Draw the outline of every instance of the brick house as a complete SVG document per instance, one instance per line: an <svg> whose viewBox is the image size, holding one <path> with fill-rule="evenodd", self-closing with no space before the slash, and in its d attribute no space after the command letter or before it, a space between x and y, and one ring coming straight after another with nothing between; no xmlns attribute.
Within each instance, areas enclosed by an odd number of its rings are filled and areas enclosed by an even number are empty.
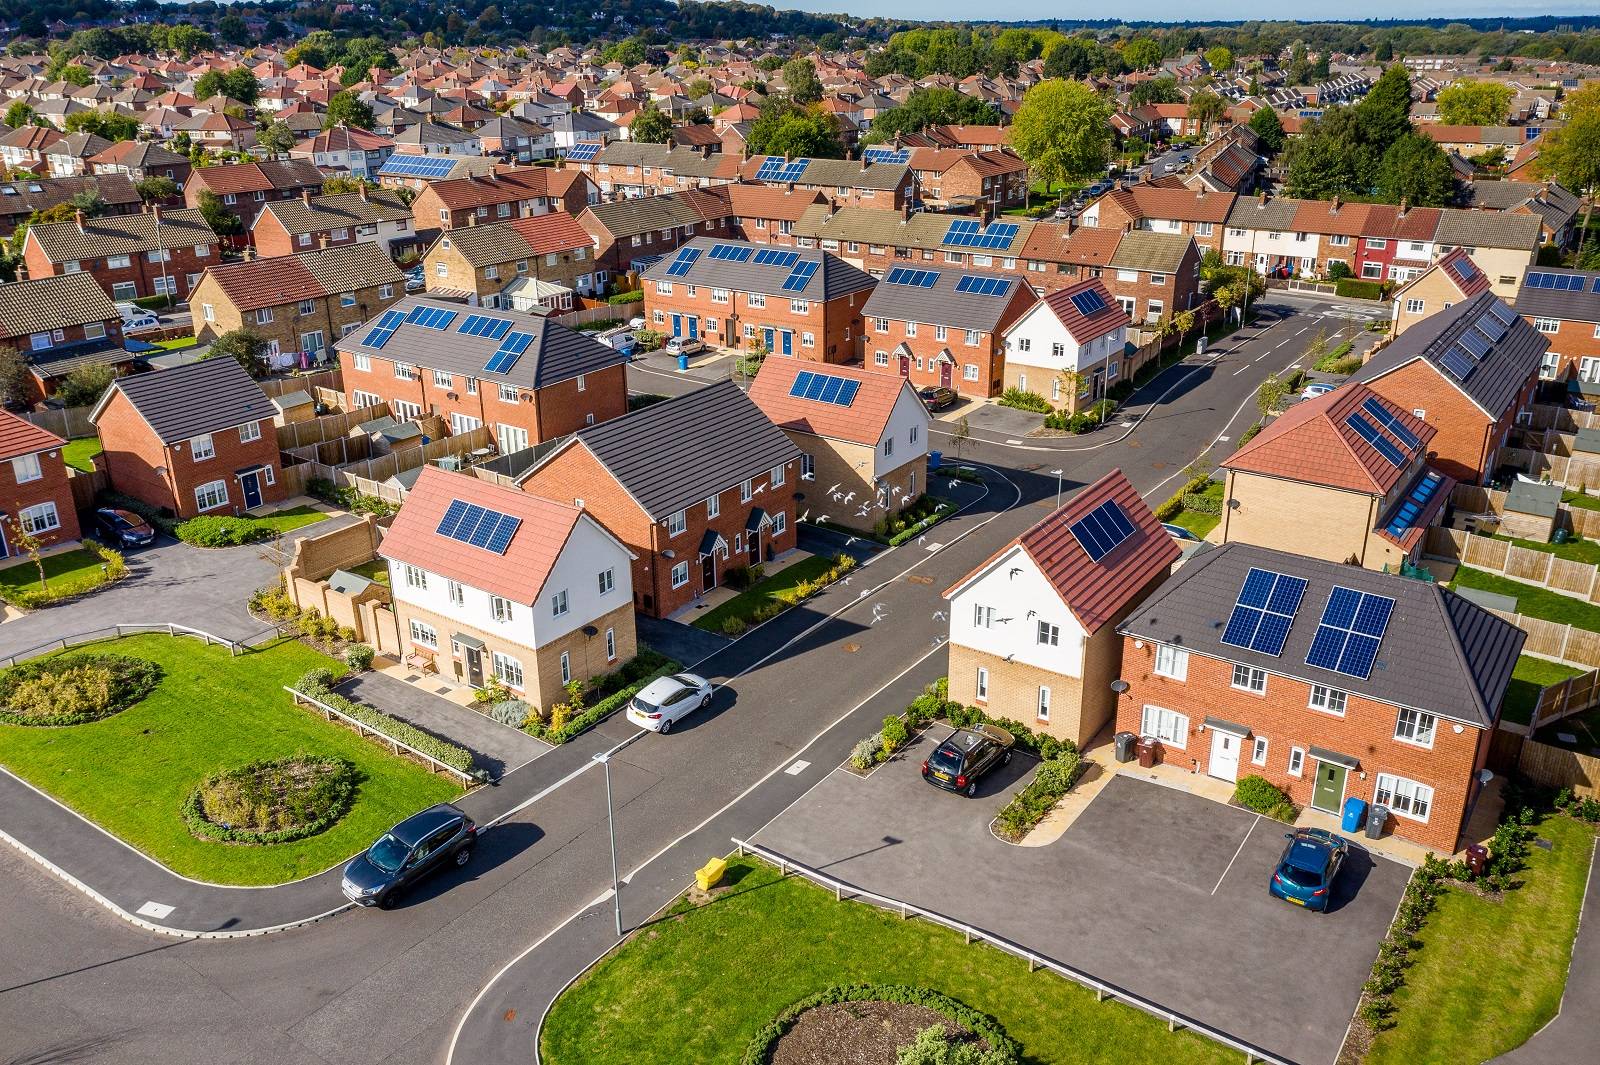
<svg viewBox="0 0 1600 1065"><path fill-rule="evenodd" d="M374 244L359 244L268 259L253 259L211 267L195 287L191 299L198 341L205 344L232 330L247 328L267 340L271 356L293 352L309 352L317 362L330 356L333 343L404 296L404 275L384 251Z"/></svg>
<svg viewBox="0 0 1600 1065"><path fill-rule="evenodd" d="M583 174L605 198L642 197L692 188L707 188L739 181L741 159L736 155L727 155L704 148L660 143L635 142L630 140L599 145L594 148L574 147L563 160L563 170Z"/></svg>
<svg viewBox="0 0 1600 1065"><path fill-rule="evenodd" d="M75 505L62 450L65 440L8 411L0 411L0 488L0 553L0 559L9 560L20 555L20 550L14 543L13 523L29 533L36 535L45 547L77 541L81 535Z"/></svg>
<svg viewBox="0 0 1600 1065"><path fill-rule="evenodd" d="M1223 229L1237 198L1234 193L1161 187L1142 184L1112 190L1084 208L1078 222L1084 227L1119 230L1136 229L1190 235L1202 250L1223 250Z"/></svg>
<svg viewBox="0 0 1600 1065"><path fill-rule="evenodd" d="M1394 572L1420 560L1427 528L1441 518L1456 481L1428 467L1428 446L1438 432L1419 417L1355 382L1327 394L1292 406L1220 465L1227 475L1220 527L1221 540L1287 549L1316 558Z"/></svg>
<svg viewBox="0 0 1600 1065"><path fill-rule="evenodd" d="M917 197L923 206L932 208L971 207L985 208L992 213L1024 204L1027 196L1029 171L1026 162L1005 147L980 152L954 148L919 147L909 150L909 163L915 173L917 184Z"/></svg>
<svg viewBox="0 0 1600 1065"><path fill-rule="evenodd" d="M221 242L198 209L164 210L156 204L147 212L129 215L88 218L78 211L74 220L30 226L24 241L24 258L30 277L37 278L79 272L91 275L114 300L127 301L161 294L185 301L206 268L221 261Z"/></svg>
<svg viewBox="0 0 1600 1065"><path fill-rule="evenodd" d="M375 180L379 170L394 152L394 143L390 138L358 128L351 128L341 124L315 133L296 142L290 151L290 157L311 163L320 169Z"/></svg>
<svg viewBox="0 0 1600 1065"><path fill-rule="evenodd" d="M1353 377L1399 409L1411 412L1438 430L1431 442L1430 463L1436 470L1464 483L1482 484L1493 476L1496 451L1506 444L1511 428L1530 406L1549 340L1489 292L1440 311L1412 327L1386 347L1374 354Z"/></svg>
<svg viewBox="0 0 1600 1065"><path fill-rule="evenodd" d="M1600 385L1600 272L1538 267L1530 269L1523 278L1515 302L1515 311L1548 338L1549 349L1544 356L1540 374L1541 379Z"/></svg>
<svg viewBox="0 0 1600 1065"><path fill-rule="evenodd" d="M827 515L834 523L865 530L899 514L926 490L931 417L907 379L843 365L820 371L796 360L767 359L750 387L749 397L801 452L798 505Z"/></svg>
<svg viewBox="0 0 1600 1065"><path fill-rule="evenodd" d="M698 337L712 345L735 349L759 344L772 354L816 362L845 363L857 360L863 308L875 283L871 276L824 252L776 249L746 242L698 237L642 273L646 315L653 327L675 337Z"/></svg>
<svg viewBox="0 0 1600 1065"><path fill-rule="evenodd" d="M408 663L480 689L493 677L533 706L544 709L565 699L564 684L587 681L621 667L637 653L629 550L584 509L426 465L383 539L379 554L387 561L398 637Z"/></svg>
<svg viewBox="0 0 1600 1065"><path fill-rule="evenodd" d="M70 201L80 193L91 192L100 198L103 206L99 217L136 213L144 207L130 177L120 174L106 174L93 176L56 178L27 178L0 182L0 237L11 236L18 224L26 220L33 214Z"/></svg>
<svg viewBox="0 0 1600 1065"><path fill-rule="evenodd" d="M1122 675L1123 642L1116 626L1165 578L1181 552L1119 469L1105 475L1003 547L943 593L950 604L949 697L1085 746L1112 720L1118 699L1110 684Z"/></svg>
<svg viewBox="0 0 1600 1065"><path fill-rule="evenodd" d="M1013 387L1045 397L1056 409L1074 413L1102 399L1111 386L1126 378L1123 366L1129 318L1100 278L1087 278L1069 287L1050 291L1022 312L1003 332L1003 390Z"/></svg>
<svg viewBox="0 0 1600 1065"><path fill-rule="evenodd" d="M371 191L364 185L357 192L313 197L308 190L299 198L266 204L250 229L252 243L262 257L282 256L319 248L373 242L391 254L400 245L415 242L411 213L398 193L386 190Z"/></svg>
<svg viewBox="0 0 1600 1065"><path fill-rule="evenodd" d="M738 234L744 240L761 243L792 243L793 226L802 218L809 207L826 201L823 195L815 190L804 192L764 185L732 184L722 188L727 197Z"/></svg>
<svg viewBox="0 0 1600 1065"><path fill-rule="evenodd" d="M134 359L122 346L122 319L119 311L98 283L89 275L79 272L0 285L0 346L11 347L22 353L29 365L31 379L25 402L36 403L54 393L58 380L84 365L111 365L121 373Z"/></svg>
<svg viewBox="0 0 1600 1065"><path fill-rule="evenodd" d="M1032 289L1014 277L955 269L927 269L907 266L889 270L861 309L867 364L880 372L898 373L919 388L932 385L955 389L965 395L984 399L1002 392L1005 367L1004 332L1037 301Z"/></svg>
<svg viewBox="0 0 1600 1065"><path fill-rule="evenodd" d="M1489 290L1489 280L1464 250L1458 248L1451 251L1410 281L1396 290L1392 298L1392 335L1397 336L1432 314Z"/></svg>
<svg viewBox="0 0 1600 1065"><path fill-rule="evenodd" d="M7 171L23 170L42 171L46 168L44 152L51 146L62 139L64 135L57 129L29 124L0 135L0 161Z"/></svg>
<svg viewBox="0 0 1600 1065"><path fill-rule="evenodd" d="M262 160L261 161L195 168L184 186L185 205L194 209L199 206L201 193L209 191L217 195L227 209L240 218L244 230L249 231L262 208L269 203L301 198L302 193L320 194L326 176L310 160Z"/></svg>
<svg viewBox="0 0 1600 1065"><path fill-rule="evenodd" d="M92 174L99 176L116 174L125 175L134 182L155 177L165 177L173 181L181 191L192 171L192 165L187 157L145 141L132 140L116 142L88 160Z"/></svg>
<svg viewBox="0 0 1600 1065"><path fill-rule="evenodd" d="M593 239L598 268L596 284L602 290L612 274L637 270L640 266L676 250L681 245L698 236L735 237L735 229L727 198L712 191L689 189L678 192L590 205L577 218Z"/></svg>
<svg viewBox="0 0 1600 1065"><path fill-rule="evenodd" d="M626 356L590 337L540 316L506 310L478 313L455 303L422 297L406 297L371 322L336 342L348 409L388 403L395 416L407 421L432 412L445 420L454 434L486 426L492 428L502 454L510 454L590 425L619 417L627 412Z"/></svg>
<svg viewBox="0 0 1600 1065"><path fill-rule="evenodd" d="M667 617L691 605L702 594L723 583L729 570L765 562L795 548L793 491L799 475L800 451L730 379L583 430L538 461L520 480L523 491L583 507L633 551L634 607L651 617Z"/></svg>
<svg viewBox="0 0 1600 1065"><path fill-rule="evenodd" d="M1436 584L1233 542L1189 560L1119 626L1125 640L1121 677L1130 687L1118 704L1116 728L1155 739L1161 762L1228 781L1255 774L1284 790L1295 804L1337 817L1350 796L1389 808L1392 831L1434 851L1452 854L1476 799L1506 687L1526 636L1520 629Z"/></svg>
<svg viewBox="0 0 1600 1065"><path fill-rule="evenodd" d="M592 238L570 214L558 212L496 224L463 227L440 235L423 257L424 278L429 292L443 298L465 298L470 305L526 308L514 291L529 280L548 282L571 290L553 309L571 310L573 292L588 296L597 292Z"/></svg>
<svg viewBox="0 0 1600 1065"><path fill-rule="evenodd" d="M739 164L739 179L746 182L794 188L800 191L822 193L835 208L849 206L898 211L910 205L915 196L916 177L908 163L874 162L868 160L792 159L782 156L753 155Z"/></svg>
<svg viewBox="0 0 1600 1065"><path fill-rule="evenodd" d="M274 418L276 409L256 382L232 359L210 359L170 369L119 378L90 413L100 437L112 489L186 519L202 514L236 515L285 498Z"/></svg>
<svg viewBox="0 0 1600 1065"><path fill-rule="evenodd" d="M1138 230L1123 232L1062 225L1036 224L1021 247L1018 263L1030 285L1045 291L1074 285L1084 278L1099 278L1136 326L1153 323L1163 317L1201 306L1199 271L1201 253L1193 238L1184 234Z"/></svg>
<svg viewBox="0 0 1600 1065"><path fill-rule="evenodd" d="M495 174L434 181L425 185L413 201L411 207L417 230L441 229L448 230L541 215L557 211L576 215L589 204L593 185L581 174L544 167L501 169Z"/></svg>

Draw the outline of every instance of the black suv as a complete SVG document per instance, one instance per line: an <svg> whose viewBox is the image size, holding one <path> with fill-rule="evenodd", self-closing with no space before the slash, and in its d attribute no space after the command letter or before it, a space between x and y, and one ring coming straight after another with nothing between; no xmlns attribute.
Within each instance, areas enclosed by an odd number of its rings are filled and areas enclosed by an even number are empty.
<svg viewBox="0 0 1600 1065"><path fill-rule="evenodd" d="M963 793L969 798L976 797L979 779L993 769L1010 761L1015 738L1009 732L996 726L986 724L970 729L958 730L945 740L922 765L921 774L926 781L945 790Z"/></svg>
<svg viewBox="0 0 1600 1065"><path fill-rule="evenodd" d="M344 869L341 886L346 897L360 905L391 909L402 892L449 861L459 868L468 864L477 833L476 825L463 811L447 803L441 803L420 812L398 824L364 852L351 860Z"/></svg>

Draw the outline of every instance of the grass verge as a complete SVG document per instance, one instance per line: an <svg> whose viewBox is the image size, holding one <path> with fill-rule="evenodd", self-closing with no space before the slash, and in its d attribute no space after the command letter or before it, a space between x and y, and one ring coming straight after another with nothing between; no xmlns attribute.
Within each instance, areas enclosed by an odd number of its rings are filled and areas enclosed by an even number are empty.
<svg viewBox="0 0 1600 1065"><path fill-rule="evenodd" d="M103 449L101 441L96 437L70 439L63 449L63 460L68 466L85 473L92 473L94 469L93 458L101 453Z"/></svg>
<svg viewBox="0 0 1600 1065"><path fill-rule="evenodd" d="M774 604L781 606L789 605L782 597L782 593L792 593L801 582L815 581L835 566L836 560L830 556L816 555L796 562L773 576L764 578L726 602L702 612L693 621L694 626L715 633L722 633L727 622L736 619L747 625L752 624L758 613Z"/></svg>
<svg viewBox="0 0 1600 1065"><path fill-rule="evenodd" d="M1463 565L1457 569L1454 584L1510 596L1517 600L1519 614L1600 632L1600 608L1553 591L1509 579Z"/></svg>
<svg viewBox="0 0 1600 1065"><path fill-rule="evenodd" d="M1502 717L1509 722L1526 725L1530 723L1542 688L1581 674L1580 669L1526 655L1520 655L1504 698Z"/></svg>
<svg viewBox="0 0 1600 1065"><path fill-rule="evenodd" d="M103 559L90 548L82 547L45 556L42 560L48 587L40 582L39 567L25 557L0 571L0 599L18 605L33 606L86 593L110 582L106 570L102 568Z"/></svg>
<svg viewBox="0 0 1600 1065"><path fill-rule="evenodd" d="M145 701L99 722L60 728L0 725L0 760L7 768L181 875L224 884L253 885L280 883L320 871L359 851L405 815L460 794L458 786L294 705L280 687L319 665L343 673L343 665L291 640L233 658L222 648L160 635L141 635L92 646L158 662L166 676ZM357 767L359 785L351 810L327 831L301 841L271 846L239 846L200 840L191 835L180 814L186 796L210 774L251 763L303 754L347 759Z"/></svg>
<svg viewBox="0 0 1600 1065"><path fill-rule="evenodd" d="M680 899L663 919L642 929L554 1002L545 1023L539 1050L549 1065L617 1065L659 1059L667 1046L677 1061L734 1062L756 1032L789 1003L833 985L859 982L892 983L930 987L996 1018L1023 1047L1025 1061L1059 1063L1120 1061L1231 1062L1239 1056L1191 1032L1170 1033L1156 1019L1115 1002L1097 1003L1093 994L1046 971L1029 973L1026 962L982 945L968 945L952 931L894 917L864 904L834 901L830 893L751 859L729 862L731 890L700 908Z"/></svg>
<svg viewBox="0 0 1600 1065"><path fill-rule="evenodd" d="M1220 522L1220 513L1212 514L1185 508L1170 519L1170 523L1178 525L1192 532L1203 540ZM1203 498L1216 500L1220 508L1226 486L1221 482L1212 481L1197 494Z"/></svg>
<svg viewBox="0 0 1600 1065"><path fill-rule="evenodd" d="M282 534L325 519L331 515L312 507L303 505L278 511L264 516L250 519L260 525Z"/></svg>

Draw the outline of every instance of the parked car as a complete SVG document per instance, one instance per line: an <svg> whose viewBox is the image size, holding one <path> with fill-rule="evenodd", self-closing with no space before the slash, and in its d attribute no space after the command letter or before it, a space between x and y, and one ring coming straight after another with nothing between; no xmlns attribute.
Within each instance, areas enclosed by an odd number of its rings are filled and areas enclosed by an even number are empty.
<svg viewBox="0 0 1600 1065"><path fill-rule="evenodd" d="M1193 541L1198 542L1201 538L1190 530L1182 526L1170 523L1162 523L1163 529L1174 538L1181 541Z"/></svg>
<svg viewBox="0 0 1600 1065"><path fill-rule="evenodd" d="M660 678L652 682L634 696L629 705L627 716L630 721L644 729L662 734L668 733L674 724L692 712L708 706L712 697L711 684L697 675L683 673Z"/></svg>
<svg viewBox="0 0 1600 1065"><path fill-rule="evenodd" d="M353 902L366 907L392 908L404 891L447 864L462 867L468 864L477 836L476 824L462 810L448 803L440 803L415 814L396 825L364 852L348 862L343 870L341 888L345 896Z"/></svg>
<svg viewBox="0 0 1600 1065"><path fill-rule="evenodd" d="M1337 386L1327 382L1314 382L1305 386L1300 395L1302 399L1312 399L1335 390Z"/></svg>
<svg viewBox="0 0 1600 1065"><path fill-rule="evenodd" d="M924 779L936 787L964 794L969 798L976 796L980 779L998 766L1009 763L1015 741L1011 733L996 726L986 724L967 729L959 729L948 738L922 763L921 772Z"/></svg>
<svg viewBox="0 0 1600 1065"><path fill-rule="evenodd" d="M418 265L405 273L405 292L412 293L422 291L425 287L425 280L422 266Z"/></svg>
<svg viewBox="0 0 1600 1065"><path fill-rule="evenodd" d="M959 395L952 389L941 386L927 386L918 390L918 395L926 409L930 412L937 412L947 409L957 401Z"/></svg>
<svg viewBox="0 0 1600 1065"><path fill-rule="evenodd" d="M1309 909L1326 912L1332 897L1332 887L1350 847L1345 839L1325 829L1307 828L1285 833L1287 843L1269 883L1269 895Z"/></svg>
<svg viewBox="0 0 1600 1065"><path fill-rule="evenodd" d="M666 342L664 348L666 354L671 357L688 356L702 353L707 350L705 343L697 337L671 337Z"/></svg>
<svg viewBox="0 0 1600 1065"><path fill-rule="evenodd" d="M153 527L135 512L110 507L96 509L94 516L95 530L98 536L112 546L141 546L151 544L155 539L156 533Z"/></svg>
<svg viewBox="0 0 1600 1065"><path fill-rule="evenodd" d="M159 326L159 317L153 312L141 307L130 301L119 301L114 304L119 313L124 331L153 328Z"/></svg>
<svg viewBox="0 0 1600 1065"><path fill-rule="evenodd" d="M618 329L599 334L596 339L622 354L631 358L638 346L638 340L635 334L625 329Z"/></svg>

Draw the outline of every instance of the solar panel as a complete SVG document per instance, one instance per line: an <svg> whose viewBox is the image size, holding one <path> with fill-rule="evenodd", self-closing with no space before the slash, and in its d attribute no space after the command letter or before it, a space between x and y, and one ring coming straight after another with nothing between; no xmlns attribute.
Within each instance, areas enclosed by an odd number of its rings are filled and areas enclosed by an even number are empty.
<svg viewBox="0 0 1600 1065"><path fill-rule="evenodd" d="M1421 440L1403 424L1398 415L1394 414L1375 397L1370 397L1363 403L1363 410L1374 418L1380 426L1386 429L1408 449L1413 450L1420 446Z"/></svg>
<svg viewBox="0 0 1600 1065"><path fill-rule="evenodd" d="M1018 224L995 222L983 228L976 220L965 219L953 222L943 238L943 243L955 246L985 249L1006 249L1015 238L1020 228Z"/></svg>
<svg viewBox="0 0 1600 1065"><path fill-rule="evenodd" d="M1475 367L1475 362L1458 347L1453 346L1440 357L1440 361L1444 368L1459 381L1465 381Z"/></svg>
<svg viewBox="0 0 1600 1065"><path fill-rule="evenodd" d="M507 335L498 348L485 365L485 372L500 374L508 373L535 338L532 334L521 332L512 332Z"/></svg>
<svg viewBox="0 0 1600 1065"><path fill-rule="evenodd" d="M960 246L970 246L972 238L978 234L980 226L978 222L973 220L957 220L950 225L943 239L943 243L952 244Z"/></svg>
<svg viewBox="0 0 1600 1065"><path fill-rule="evenodd" d="M507 332L512 324L510 320L494 316L474 314L467 317L457 328L457 332L467 336L483 337L498 340Z"/></svg>
<svg viewBox="0 0 1600 1065"><path fill-rule="evenodd" d="M395 154L390 157L379 170L379 176L437 178L450 174L458 161L451 157L421 155Z"/></svg>
<svg viewBox="0 0 1600 1065"><path fill-rule="evenodd" d="M1392 598L1336 586L1330 595L1306 660L1308 664L1363 679L1369 677L1395 603Z"/></svg>
<svg viewBox="0 0 1600 1065"><path fill-rule="evenodd" d="M1443 480L1443 476L1429 469L1408 495L1385 528L1388 533L1398 538L1408 530L1414 527L1431 499L1436 493Z"/></svg>
<svg viewBox="0 0 1600 1065"><path fill-rule="evenodd" d="M440 535L503 555L522 520L521 519L457 499L452 500L436 530Z"/></svg>
<svg viewBox="0 0 1600 1065"><path fill-rule="evenodd" d="M1480 276L1480 272L1470 258L1464 255L1448 263L1448 269L1456 276L1458 280L1464 283L1470 282Z"/></svg>
<svg viewBox="0 0 1600 1065"><path fill-rule="evenodd" d="M802 370L792 384L789 393L791 397L827 403L843 407L850 407L859 389L859 382L832 375Z"/></svg>
<svg viewBox="0 0 1600 1065"><path fill-rule="evenodd" d="M679 250L676 257L666 270L667 276L683 276L687 274L701 254L701 248L686 247Z"/></svg>
<svg viewBox="0 0 1600 1065"><path fill-rule="evenodd" d="M457 316L457 311L421 305L412 307L405 317L405 323L437 330L445 330Z"/></svg>
<svg viewBox="0 0 1600 1065"><path fill-rule="evenodd" d="M798 252L784 251L766 248L755 251L753 265L773 265L786 268L791 267L799 260Z"/></svg>
<svg viewBox="0 0 1600 1065"><path fill-rule="evenodd" d="M1509 323L1504 322L1486 312L1480 314L1473 324L1473 328L1482 333L1490 343L1498 343L1508 330Z"/></svg>
<svg viewBox="0 0 1600 1065"><path fill-rule="evenodd" d="M1491 342L1486 334L1474 328L1466 331L1458 338L1458 342L1474 360L1481 359L1487 355L1491 347Z"/></svg>
<svg viewBox="0 0 1600 1065"><path fill-rule="evenodd" d="M1280 654L1291 628L1308 583L1307 579L1252 567L1248 572L1222 637L1223 643L1247 648L1276 657Z"/></svg>
<svg viewBox="0 0 1600 1065"><path fill-rule="evenodd" d="M598 142L580 142L575 144L567 151L566 158L570 160L582 162L592 161L604 145Z"/></svg>
<svg viewBox="0 0 1600 1065"><path fill-rule="evenodd" d="M819 263L811 261L801 261L795 265L781 287L784 291L799 292L804 290L812 276L816 273Z"/></svg>
<svg viewBox="0 0 1600 1065"><path fill-rule="evenodd" d="M862 159L867 162L878 163L904 164L908 162L911 153L909 149L891 149L879 147L870 147L865 149L862 154Z"/></svg>
<svg viewBox="0 0 1600 1065"><path fill-rule="evenodd" d="M956 289L957 293L971 293L988 296L997 296L1006 294L1009 290L1011 283L1010 279L964 275L957 282Z"/></svg>
<svg viewBox="0 0 1600 1065"><path fill-rule="evenodd" d="M520 525L520 519L510 515L502 515L498 526L486 545L487 549L497 554L504 554Z"/></svg>
<svg viewBox="0 0 1600 1065"><path fill-rule="evenodd" d="M1486 306L1486 311L1502 325L1508 327L1515 321L1515 313L1498 300L1493 300Z"/></svg>
<svg viewBox="0 0 1600 1065"><path fill-rule="evenodd" d="M460 500L452 500L445 514L436 529L437 534L447 536L453 536L466 512L468 504Z"/></svg>
<svg viewBox="0 0 1600 1065"><path fill-rule="evenodd" d="M1397 468L1403 467L1407 461L1407 454L1380 432L1368 419L1357 413L1353 413L1346 417L1346 424L1371 445L1384 459Z"/></svg>
<svg viewBox="0 0 1600 1065"><path fill-rule="evenodd" d="M366 335L361 342L365 346L377 349L382 349L405 318L404 312L393 310L387 310L380 317L375 325Z"/></svg>
<svg viewBox="0 0 1600 1065"><path fill-rule="evenodd" d="M799 180L810 163L810 159L801 159L789 161L781 157L767 157L758 169L755 180L763 182L785 183Z"/></svg>
<svg viewBox="0 0 1600 1065"><path fill-rule="evenodd" d="M1079 313L1087 317L1097 313L1107 307L1105 300L1096 289L1086 289L1080 292L1072 294L1069 298Z"/></svg>
<svg viewBox="0 0 1600 1065"><path fill-rule="evenodd" d="M727 261L744 262L750 259L754 251L752 247L719 243L712 246L708 254L709 259Z"/></svg>
<svg viewBox="0 0 1600 1065"><path fill-rule="evenodd" d="M1582 274L1556 274L1539 272L1541 273L1530 273L1525 280L1525 287L1549 289L1560 291L1579 291L1583 289L1586 280Z"/></svg>
<svg viewBox="0 0 1600 1065"><path fill-rule="evenodd" d="M889 284L926 288L931 287L936 283L940 275L939 271L927 270L917 270L905 268L896 268L889 271L884 280Z"/></svg>
<svg viewBox="0 0 1600 1065"><path fill-rule="evenodd" d="M1117 502L1113 500L1106 500L1070 526L1069 530L1078 541L1093 562L1097 563L1134 533L1135 527Z"/></svg>

